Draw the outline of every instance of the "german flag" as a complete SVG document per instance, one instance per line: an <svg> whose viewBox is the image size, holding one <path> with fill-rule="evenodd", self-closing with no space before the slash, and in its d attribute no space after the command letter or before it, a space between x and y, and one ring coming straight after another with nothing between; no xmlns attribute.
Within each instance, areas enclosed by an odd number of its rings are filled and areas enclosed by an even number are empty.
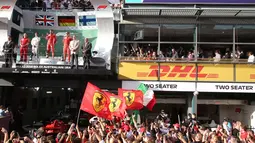
<svg viewBox="0 0 255 143"><path fill-rule="evenodd" d="M59 16L58 19L58 25L61 26L75 26L76 25L75 22L75 16Z"/></svg>

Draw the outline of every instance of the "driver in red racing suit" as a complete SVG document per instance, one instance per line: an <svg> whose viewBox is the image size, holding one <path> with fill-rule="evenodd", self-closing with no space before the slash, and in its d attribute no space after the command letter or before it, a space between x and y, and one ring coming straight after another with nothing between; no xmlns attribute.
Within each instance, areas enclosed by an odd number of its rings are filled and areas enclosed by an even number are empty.
<svg viewBox="0 0 255 143"><path fill-rule="evenodd" d="M47 34L46 39L48 41L47 44L47 49L46 58L50 57L49 56L49 53L52 52L52 58L54 58L54 53L56 41L57 41L56 36L53 32L53 30L50 30L50 34Z"/></svg>
<svg viewBox="0 0 255 143"><path fill-rule="evenodd" d="M66 32L66 35L63 39L63 61L66 61L66 55L68 57L68 61L70 64L70 55L71 55L69 47L70 43L72 40L71 36L70 38L70 33L68 32Z"/></svg>
<svg viewBox="0 0 255 143"><path fill-rule="evenodd" d="M23 37L20 41L20 61L27 62L27 58L28 48L30 40L28 38L26 33L24 33Z"/></svg>

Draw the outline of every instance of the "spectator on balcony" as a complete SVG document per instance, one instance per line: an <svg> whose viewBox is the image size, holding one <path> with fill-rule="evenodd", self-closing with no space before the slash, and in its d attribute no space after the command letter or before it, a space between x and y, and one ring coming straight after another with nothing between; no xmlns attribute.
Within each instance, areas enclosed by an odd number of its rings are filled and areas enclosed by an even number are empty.
<svg viewBox="0 0 255 143"><path fill-rule="evenodd" d="M65 1L63 0L60 2L60 9L65 9L66 8L65 4L66 5Z"/></svg>
<svg viewBox="0 0 255 143"><path fill-rule="evenodd" d="M73 3L73 7L77 8L80 7L79 2L78 0L74 0Z"/></svg>
<svg viewBox="0 0 255 143"><path fill-rule="evenodd" d="M171 56L172 60L179 58L178 57L178 53L173 47L171 51Z"/></svg>
<svg viewBox="0 0 255 143"><path fill-rule="evenodd" d="M52 8L52 5L53 1L51 0L44 0L43 7L43 11L47 11L45 10L50 9Z"/></svg>
<svg viewBox="0 0 255 143"><path fill-rule="evenodd" d="M248 63L253 63L255 59L253 53L252 52L248 52L248 57L249 55L248 59Z"/></svg>
<svg viewBox="0 0 255 143"><path fill-rule="evenodd" d="M194 56L193 52L189 51L188 54L188 60L193 60Z"/></svg>
<svg viewBox="0 0 255 143"><path fill-rule="evenodd" d="M221 60L221 56L218 49L217 51L216 49L215 53L214 62L219 62Z"/></svg>
<svg viewBox="0 0 255 143"><path fill-rule="evenodd" d="M37 0L33 0L30 5L30 7L34 8L35 7L39 7L39 1Z"/></svg>
<svg viewBox="0 0 255 143"><path fill-rule="evenodd" d="M72 10L72 2L70 1L68 1L68 9L69 11Z"/></svg>
<svg viewBox="0 0 255 143"><path fill-rule="evenodd" d="M158 56L159 60L163 60L165 57L162 51L160 51Z"/></svg>
<svg viewBox="0 0 255 143"><path fill-rule="evenodd" d="M204 51L201 49L199 49L198 52L198 57L199 59L203 59L204 57Z"/></svg>
<svg viewBox="0 0 255 143"><path fill-rule="evenodd" d="M54 1L52 5L54 7L52 8L59 9L60 9L60 6L61 4L59 0L55 0L57 1Z"/></svg>
<svg viewBox="0 0 255 143"><path fill-rule="evenodd" d="M230 59L231 57L231 53L229 48L227 48L224 56L223 55L223 59Z"/></svg>
<svg viewBox="0 0 255 143"><path fill-rule="evenodd" d="M157 59L157 55L155 51L153 51L152 54L152 60L156 60Z"/></svg>

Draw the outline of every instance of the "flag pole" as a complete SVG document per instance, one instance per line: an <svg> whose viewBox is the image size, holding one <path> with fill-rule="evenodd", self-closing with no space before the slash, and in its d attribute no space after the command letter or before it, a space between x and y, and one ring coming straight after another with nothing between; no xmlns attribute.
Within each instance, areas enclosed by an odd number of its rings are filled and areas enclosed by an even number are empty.
<svg viewBox="0 0 255 143"><path fill-rule="evenodd" d="M80 115L81 111L80 108L77 116L76 126L77 125L79 124Z"/></svg>

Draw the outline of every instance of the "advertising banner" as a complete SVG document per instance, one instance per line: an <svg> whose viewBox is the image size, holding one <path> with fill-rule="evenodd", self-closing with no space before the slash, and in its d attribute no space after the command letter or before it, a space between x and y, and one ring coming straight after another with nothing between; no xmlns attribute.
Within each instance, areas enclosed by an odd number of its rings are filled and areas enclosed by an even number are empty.
<svg viewBox="0 0 255 143"><path fill-rule="evenodd" d="M163 63L159 65L155 63L137 63L125 62L121 62L119 66L119 78L122 79L144 80L159 80L157 79L164 80L184 81L195 81L195 74L192 72L196 71L195 68L195 64L187 64L167 63ZM160 71L157 70L161 69L160 70Z"/></svg>
<svg viewBox="0 0 255 143"><path fill-rule="evenodd" d="M234 80L234 69L233 64L198 64L198 81L218 81L233 82Z"/></svg>
<svg viewBox="0 0 255 143"><path fill-rule="evenodd" d="M248 65L244 64L237 64L236 67L236 82L255 82L255 65L251 64Z"/></svg>
<svg viewBox="0 0 255 143"><path fill-rule="evenodd" d="M197 70L195 64L172 63L160 63L160 67L157 63L147 63L125 62L121 62L119 66L119 79L123 79L142 80L158 80L165 81L169 80L176 81L195 81L196 79L196 73L197 71L197 76L199 81L233 81L233 66L232 64L228 65L202 64L198 65Z"/></svg>
<svg viewBox="0 0 255 143"><path fill-rule="evenodd" d="M147 4L152 3L154 4L159 3L168 3L185 4L255 4L255 0L213 0L215 1L209 0L125 0L125 3L129 4L134 3L138 3L142 4L143 3Z"/></svg>
<svg viewBox="0 0 255 143"><path fill-rule="evenodd" d="M149 89L156 91L183 91L183 92L187 91L191 91L191 92L195 91L195 83L193 82L160 82L154 81L156 82L150 81L122 81L122 88L127 89L137 89L138 86L142 83L146 85Z"/></svg>
<svg viewBox="0 0 255 143"><path fill-rule="evenodd" d="M213 92L218 93L216 92L235 93L255 93L255 84L241 83L212 83L198 82L197 85L197 91L195 88L195 82L169 82L151 81L122 81L122 88L127 89L136 89L139 85L140 83L144 83L146 86L152 90L157 91L169 91L192 92L196 91L201 92Z"/></svg>
<svg viewBox="0 0 255 143"><path fill-rule="evenodd" d="M197 83L197 91L200 92L220 92L237 93L255 93L255 84L241 83Z"/></svg>

